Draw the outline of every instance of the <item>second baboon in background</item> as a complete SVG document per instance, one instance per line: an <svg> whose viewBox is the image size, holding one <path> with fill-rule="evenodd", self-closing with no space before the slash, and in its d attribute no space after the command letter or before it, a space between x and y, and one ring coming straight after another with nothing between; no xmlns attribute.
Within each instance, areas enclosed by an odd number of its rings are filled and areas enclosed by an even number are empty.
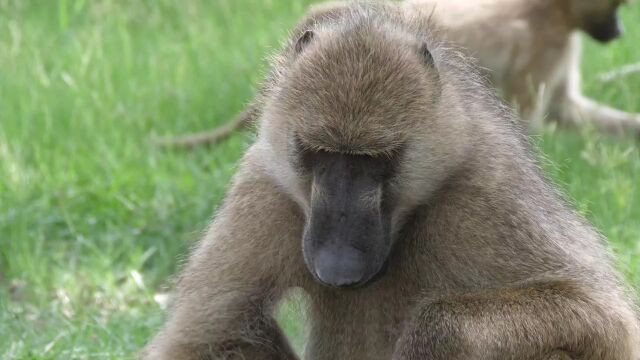
<svg viewBox="0 0 640 360"><path fill-rule="evenodd" d="M442 45L431 32L428 18L411 16L395 3L381 4L361 3L314 10L293 32L290 40L276 58L261 96L258 138L246 153L230 190L204 239L194 251L180 278L176 304L164 328L148 347L145 359L297 360L273 318L274 307L290 288L300 288L309 295L311 331L306 360L443 360L460 359L521 360L637 360L640 354L638 319L628 288L622 282L599 235L565 204L541 173L518 124L464 55Z"/></svg>
<svg viewBox="0 0 640 360"><path fill-rule="evenodd" d="M616 12L623 0L407 0L403 5L407 11L429 17L440 26L443 37L463 47L471 55L478 59L481 66L488 69L494 85L498 87L507 101L517 106L522 118L530 122L531 127L538 128L547 116L566 125L579 125L588 123L601 130L610 133L640 135L640 114L627 113L596 102L582 94L580 80L581 45L578 31L584 31L598 41L607 42L620 36L622 29ZM237 129L251 124L258 116L259 106L254 102L231 122L212 131L162 140L161 144L166 146L189 147L214 143L225 138ZM333 3L319 5L326 8L339 5Z"/></svg>
<svg viewBox="0 0 640 360"><path fill-rule="evenodd" d="M580 82L581 42L578 31L583 31L599 42L606 43L619 37L622 33L622 26L618 17L618 10L624 0L408 0L403 4L408 10L424 16L430 16L441 28L443 37L463 47L468 54L478 59L481 66L488 69L494 85L498 87L507 101L516 106L524 120L529 121L531 127L539 127L547 115L551 118L567 125L579 125L588 123L601 130L610 133L640 135L640 114L624 112L596 102L582 94Z"/></svg>

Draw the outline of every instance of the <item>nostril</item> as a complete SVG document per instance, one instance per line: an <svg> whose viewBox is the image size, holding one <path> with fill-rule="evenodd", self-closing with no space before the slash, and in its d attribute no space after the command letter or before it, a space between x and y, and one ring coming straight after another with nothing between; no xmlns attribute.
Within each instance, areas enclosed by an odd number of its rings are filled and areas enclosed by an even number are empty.
<svg viewBox="0 0 640 360"><path fill-rule="evenodd" d="M346 246L325 246L319 250L315 258L314 263L315 272L319 280L328 285L339 287L343 287L356 285L363 281L366 277L366 264L363 254L358 250L352 247Z"/></svg>

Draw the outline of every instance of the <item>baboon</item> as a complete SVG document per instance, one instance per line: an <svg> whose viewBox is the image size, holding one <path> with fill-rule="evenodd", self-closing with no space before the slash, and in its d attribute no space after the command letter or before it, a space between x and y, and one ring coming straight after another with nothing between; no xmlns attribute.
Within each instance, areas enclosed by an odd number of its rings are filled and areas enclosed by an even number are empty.
<svg viewBox="0 0 640 360"><path fill-rule="evenodd" d="M618 38L622 33L622 26L617 15L619 7L625 0L407 0L404 4L408 10L432 18L441 25L443 37L462 46L468 54L478 58L481 65L488 70L494 85L500 89L505 99L518 107L522 118L529 122L532 128L539 128L546 117L571 126L588 123L603 131L616 134L640 134L640 114L628 113L612 108L588 98L582 94L580 69L581 55L581 41L578 31L582 30L598 41L605 43ZM211 131L161 140L160 145L177 147L191 147L219 142L229 136L237 129L250 126L259 116L257 103L252 103L232 121Z"/></svg>
<svg viewBox="0 0 640 360"><path fill-rule="evenodd" d="M301 289L308 295L311 332L305 353L312 360L541 359L637 360L640 355L638 317L632 294L616 271L602 237L569 207L542 175L518 121L485 84L481 74L467 57L439 39L426 17L414 16L395 3L356 3L314 9L301 21L275 61L263 88L257 141L246 152L231 188L206 235L193 252L179 279L176 301L166 325L144 351L144 359L298 359L272 317L274 307L289 288Z"/></svg>
<svg viewBox="0 0 640 360"><path fill-rule="evenodd" d="M618 15L619 7L625 0L407 0L405 6L425 16L430 16L444 28L443 37L462 46L469 55L477 58L482 66L488 69L493 84L499 88L507 101L516 105L521 115L533 127L540 127L546 115L564 125L578 125L588 123L603 131L616 134L631 134L640 135L640 114L628 113L598 103L582 95L580 82L581 40L578 31L582 31L597 41L606 43L618 38L623 31Z"/></svg>

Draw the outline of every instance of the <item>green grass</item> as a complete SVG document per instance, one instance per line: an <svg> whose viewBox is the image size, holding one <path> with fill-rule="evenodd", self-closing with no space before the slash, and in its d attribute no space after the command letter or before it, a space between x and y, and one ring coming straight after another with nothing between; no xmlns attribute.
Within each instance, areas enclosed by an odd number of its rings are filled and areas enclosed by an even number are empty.
<svg viewBox="0 0 640 360"><path fill-rule="evenodd" d="M142 0L138 1L100 0L0 0L0 359L107 359L130 358L162 322L164 314L153 295L169 291L172 275L218 205L250 135L240 134L213 150L200 149L190 152L160 151L149 143L150 134L167 135L207 129L230 118L248 101L265 68L263 58L275 48L309 1L257 0ZM577 207L610 239L621 268L632 283L640 289L640 151L632 139L610 139L586 130L575 134L549 128L537 140L548 160L547 169L574 201ZM606 48L588 43L585 72L592 74L640 60L640 7L625 10L628 37ZM636 74L604 86L588 75L585 81L586 91L598 99L627 110L640 111L640 75ZM290 311L283 316L286 327L299 344L300 325Z"/></svg>

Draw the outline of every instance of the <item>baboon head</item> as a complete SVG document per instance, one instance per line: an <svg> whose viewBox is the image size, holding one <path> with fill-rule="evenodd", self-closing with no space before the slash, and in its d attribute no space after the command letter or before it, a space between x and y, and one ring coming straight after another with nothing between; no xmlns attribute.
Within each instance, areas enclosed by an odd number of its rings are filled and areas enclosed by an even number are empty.
<svg viewBox="0 0 640 360"><path fill-rule="evenodd" d="M320 282L335 287L363 286L382 276L392 252L402 220L415 204L428 197L428 192L436 187L446 172L448 134L439 128L455 128L437 116L441 87L436 57L425 34L415 33L410 29L398 28L397 21L392 22L367 15L367 6L362 6L338 22L320 24L299 32L291 46L291 58L283 60L273 99L265 106L265 117L261 132L271 147L283 150L288 163L280 168L287 168L286 187L300 189L297 197L306 212L306 224L302 240L304 260L311 274Z"/></svg>
<svg viewBox="0 0 640 360"><path fill-rule="evenodd" d="M626 0L571 0L571 13L576 20L579 28L586 32L593 38L598 41L605 43L615 39L622 35L623 29L622 24L619 18L618 13L619 8Z"/></svg>

